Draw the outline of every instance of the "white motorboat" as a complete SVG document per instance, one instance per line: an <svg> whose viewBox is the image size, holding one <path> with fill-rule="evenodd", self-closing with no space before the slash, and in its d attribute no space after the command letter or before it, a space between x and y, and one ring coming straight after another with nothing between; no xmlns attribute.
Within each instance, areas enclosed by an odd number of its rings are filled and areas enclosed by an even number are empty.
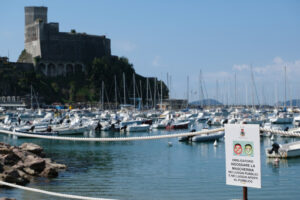
<svg viewBox="0 0 300 200"><path fill-rule="evenodd" d="M192 137L192 141L195 142L205 142L218 140L224 137L225 133L224 131L220 131L220 132L208 134L204 134L195 136Z"/></svg>
<svg viewBox="0 0 300 200"><path fill-rule="evenodd" d="M149 131L150 127L150 125L148 124L139 124L141 125L135 124L131 124L133 125L129 125L126 129L126 131L131 132L145 132Z"/></svg>
<svg viewBox="0 0 300 200"><path fill-rule="evenodd" d="M152 127L154 129L165 129L170 122L171 121L166 119L161 121L160 121L153 124Z"/></svg>
<svg viewBox="0 0 300 200"><path fill-rule="evenodd" d="M297 126L300 126L300 115L295 117L294 118L293 124Z"/></svg>
<svg viewBox="0 0 300 200"><path fill-rule="evenodd" d="M280 145L276 143L273 144L272 147L267 148L265 149L266 155L267 157L272 158L284 158L299 157L300 155L300 141L296 141L298 142L294 142L286 144Z"/></svg>
<svg viewBox="0 0 300 200"><path fill-rule="evenodd" d="M280 113L279 115L270 119L270 122L274 124L291 124L293 121L293 116L289 115L285 113Z"/></svg>
<svg viewBox="0 0 300 200"><path fill-rule="evenodd" d="M54 132L58 132L58 135L69 135L82 134L86 131L89 131L90 129L89 127L85 126L81 127L77 126L73 127L56 127L51 130Z"/></svg>

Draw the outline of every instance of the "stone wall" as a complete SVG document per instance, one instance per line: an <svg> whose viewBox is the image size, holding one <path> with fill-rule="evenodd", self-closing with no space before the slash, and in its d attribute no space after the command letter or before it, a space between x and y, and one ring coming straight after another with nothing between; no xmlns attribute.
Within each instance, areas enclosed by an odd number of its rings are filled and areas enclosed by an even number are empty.
<svg viewBox="0 0 300 200"><path fill-rule="evenodd" d="M64 61L79 62L88 63L92 61L95 57L110 56L111 54L110 44L110 40L103 36L96 36L79 33L72 33L58 32L58 24L56 25L57 29L51 24L43 24L43 27L41 29L40 43L41 49L41 58L45 60Z"/></svg>
<svg viewBox="0 0 300 200"><path fill-rule="evenodd" d="M64 76L75 74L82 73L85 71L85 64L77 62L78 63L64 62L55 62L51 61L45 62L47 61L42 61L37 64L37 69L38 69L47 76L51 76L51 77L63 75Z"/></svg>
<svg viewBox="0 0 300 200"><path fill-rule="evenodd" d="M69 72L80 72L85 69L85 65L93 61L95 57L111 56L111 47L110 40L104 36L88 35L84 33L80 33L72 32L74 33L59 32L59 23L47 23L47 7L25 7L25 48L26 52L32 55L32 63L35 63L34 58L38 57L39 62L38 67L47 75L52 76L66 74Z"/></svg>

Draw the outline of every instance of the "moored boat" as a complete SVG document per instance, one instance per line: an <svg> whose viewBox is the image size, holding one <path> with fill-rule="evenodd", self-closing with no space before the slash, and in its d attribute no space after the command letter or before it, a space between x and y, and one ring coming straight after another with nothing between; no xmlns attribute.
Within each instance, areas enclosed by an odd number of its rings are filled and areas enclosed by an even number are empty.
<svg viewBox="0 0 300 200"><path fill-rule="evenodd" d="M280 144L275 143L272 145L272 149L271 147L265 149L266 156L270 158L287 158L296 157L300 157L300 141L296 141L298 142L287 143L289 144L278 145Z"/></svg>
<svg viewBox="0 0 300 200"><path fill-rule="evenodd" d="M129 125L126 129L126 131L131 132L145 132L149 131L150 127L150 125L148 124L132 124L134 125Z"/></svg>
<svg viewBox="0 0 300 200"><path fill-rule="evenodd" d="M202 142L213 141L218 140L224 137L225 133L226 132L222 131L220 132L208 134L205 134L199 135L192 137L192 141L195 142Z"/></svg>
<svg viewBox="0 0 300 200"><path fill-rule="evenodd" d="M174 129L188 129L189 125L190 122L188 121L186 122L174 123L170 125L169 125L165 128L169 130Z"/></svg>

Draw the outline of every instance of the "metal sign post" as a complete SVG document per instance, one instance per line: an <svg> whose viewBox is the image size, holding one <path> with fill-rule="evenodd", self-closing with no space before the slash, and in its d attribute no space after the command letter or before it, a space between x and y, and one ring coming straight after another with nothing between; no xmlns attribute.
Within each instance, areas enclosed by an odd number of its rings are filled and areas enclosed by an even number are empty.
<svg viewBox="0 0 300 200"><path fill-rule="evenodd" d="M243 200L248 200L248 194L247 190L248 188L247 187L243 187Z"/></svg>

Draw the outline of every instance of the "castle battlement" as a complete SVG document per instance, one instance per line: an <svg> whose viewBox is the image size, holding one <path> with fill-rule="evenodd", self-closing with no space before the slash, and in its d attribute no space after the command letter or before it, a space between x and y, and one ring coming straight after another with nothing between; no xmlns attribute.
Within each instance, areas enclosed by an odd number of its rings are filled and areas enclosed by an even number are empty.
<svg viewBox="0 0 300 200"><path fill-rule="evenodd" d="M31 59L26 61L36 64L46 75L53 76L84 71L85 65L91 63L95 57L111 56L111 46L110 39L106 38L106 36L90 35L83 33L77 33L73 31L69 33L65 32L59 32L59 23L52 22L48 23L47 20L47 15L48 7L25 7L25 50L31 57ZM69 69L71 65L73 69Z"/></svg>

